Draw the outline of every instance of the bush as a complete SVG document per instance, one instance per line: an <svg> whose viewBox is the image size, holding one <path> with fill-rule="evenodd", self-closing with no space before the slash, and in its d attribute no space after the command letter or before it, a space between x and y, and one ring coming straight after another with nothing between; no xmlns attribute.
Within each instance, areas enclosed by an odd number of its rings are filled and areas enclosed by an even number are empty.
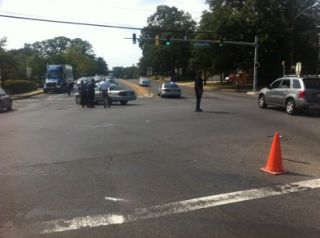
<svg viewBox="0 0 320 238"><path fill-rule="evenodd" d="M31 81L25 80L9 80L5 81L5 87L4 87L8 92L9 93L13 94L24 93L29 92L36 89L37 88L35 83Z"/></svg>

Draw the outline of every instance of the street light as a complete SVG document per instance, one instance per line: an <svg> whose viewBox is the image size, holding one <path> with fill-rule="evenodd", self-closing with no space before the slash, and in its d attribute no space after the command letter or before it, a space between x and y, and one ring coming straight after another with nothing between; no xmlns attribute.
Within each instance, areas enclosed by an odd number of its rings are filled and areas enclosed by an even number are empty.
<svg viewBox="0 0 320 238"><path fill-rule="evenodd" d="M294 17L293 16L293 5L294 1L292 1L292 14L291 31L291 39L290 56L290 67L291 67L293 63L294 49L294 24L298 17L300 16L306 11L310 9L319 5L320 4L319 0L317 0L315 3L307 7L301 11Z"/></svg>

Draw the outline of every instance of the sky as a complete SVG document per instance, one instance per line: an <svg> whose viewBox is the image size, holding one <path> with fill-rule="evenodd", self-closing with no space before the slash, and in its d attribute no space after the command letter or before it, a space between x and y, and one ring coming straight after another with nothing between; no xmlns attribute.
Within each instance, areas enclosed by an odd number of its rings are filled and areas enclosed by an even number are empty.
<svg viewBox="0 0 320 238"><path fill-rule="evenodd" d="M156 12L156 7L159 5L175 6L180 10L190 13L195 21L200 22L202 11L209 9L204 0L97 0L15 0L0 0L0 14L11 15L67 21L84 22L89 23L135 27L145 27L147 24L147 18ZM64 36L71 39L80 38L91 43L94 51L97 57L103 57L110 68L117 66L129 67L127 66L137 65L142 54L138 44L134 45L131 40L123 39L132 37L132 33L140 34L139 30L128 30L108 28L70 25L19 20L0 17L0 38L7 37L7 42L6 49L16 49L23 48L25 43L32 43L60 36Z"/></svg>

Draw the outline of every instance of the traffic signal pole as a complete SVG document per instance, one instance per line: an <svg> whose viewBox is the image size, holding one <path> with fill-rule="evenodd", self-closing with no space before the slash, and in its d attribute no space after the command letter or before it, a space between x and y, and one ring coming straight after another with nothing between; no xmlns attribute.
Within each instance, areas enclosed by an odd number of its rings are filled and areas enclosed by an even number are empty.
<svg viewBox="0 0 320 238"><path fill-rule="evenodd" d="M223 45L235 45L246 46L250 46L255 48L254 50L253 79L253 92L257 92L257 72L260 65L258 61L258 36L255 36L255 41L253 42L245 42L231 41L227 41L223 40ZM170 42L188 42L202 44L221 44L221 39L219 40L202 40L182 39L170 38ZM156 42L156 45L158 45L160 40L161 41L165 41L164 42L168 40L168 36L167 38L160 38L158 35L154 38L142 38L145 40L152 40ZM124 38L127 39L132 39L130 38Z"/></svg>
<svg viewBox="0 0 320 238"><path fill-rule="evenodd" d="M258 36L255 36L255 41L254 45L255 49L254 56L254 64L253 81L253 92L256 92L257 90L257 68L259 67L258 58Z"/></svg>

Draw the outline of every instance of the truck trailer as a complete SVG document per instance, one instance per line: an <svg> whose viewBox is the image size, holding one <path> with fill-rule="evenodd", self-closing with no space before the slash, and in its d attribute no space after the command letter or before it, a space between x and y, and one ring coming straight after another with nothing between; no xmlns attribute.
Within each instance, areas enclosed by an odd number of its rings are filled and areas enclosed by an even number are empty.
<svg viewBox="0 0 320 238"><path fill-rule="evenodd" d="M73 87L73 77L72 66L64 64L60 64L62 65L47 65L47 69L45 82L43 87L43 91L44 93L53 92L64 92L66 91L69 84L71 84L71 87Z"/></svg>

